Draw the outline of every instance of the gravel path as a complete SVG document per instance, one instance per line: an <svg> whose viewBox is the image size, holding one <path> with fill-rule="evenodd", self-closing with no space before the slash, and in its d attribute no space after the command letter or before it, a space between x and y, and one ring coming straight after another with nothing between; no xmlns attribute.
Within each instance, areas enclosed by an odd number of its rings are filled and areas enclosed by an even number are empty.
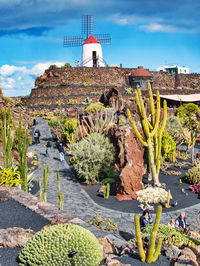
<svg viewBox="0 0 200 266"><path fill-rule="evenodd" d="M35 151L37 154L40 162L40 166L36 169L34 173L36 180L40 177L42 178L43 169L43 165L49 164L49 168L50 172L49 177L47 191L47 201L53 204L58 206L56 172L57 168L59 170L61 183L61 191L64 195L64 211L70 214L75 217L79 218L86 222L91 218L98 212L105 218L109 218L113 220L118 226L122 234L127 233L129 234L134 232L133 219L134 221L134 213L126 213L105 208L96 204L89 196L81 187L73 173L70 165L66 161L62 162L59 161L59 155L58 151L56 147L52 147L50 153L50 158L45 157L45 138L52 139L53 136L50 128L47 121L41 118L36 118L38 124L32 129L39 128L41 135L41 143L36 145L32 145L29 147L29 151ZM186 211L187 221L192 227L196 227L196 216L200 209L200 204L184 209L178 211L174 211L162 214L161 223L167 224L171 217L176 218L180 213L180 211ZM56 142L52 142L53 146L56 146ZM35 195L39 197L39 192Z"/></svg>

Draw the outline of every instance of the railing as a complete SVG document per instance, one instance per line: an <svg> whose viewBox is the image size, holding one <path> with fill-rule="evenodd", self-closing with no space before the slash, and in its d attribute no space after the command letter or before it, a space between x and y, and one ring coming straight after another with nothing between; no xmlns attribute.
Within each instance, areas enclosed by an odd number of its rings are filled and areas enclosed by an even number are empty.
<svg viewBox="0 0 200 266"><path fill-rule="evenodd" d="M97 60L97 67L99 67L98 64L98 62L101 62L105 64L105 66L108 66L107 62L101 57L97 56L93 57L92 57L85 59L86 60L82 61L81 66L83 66L90 62L90 61Z"/></svg>

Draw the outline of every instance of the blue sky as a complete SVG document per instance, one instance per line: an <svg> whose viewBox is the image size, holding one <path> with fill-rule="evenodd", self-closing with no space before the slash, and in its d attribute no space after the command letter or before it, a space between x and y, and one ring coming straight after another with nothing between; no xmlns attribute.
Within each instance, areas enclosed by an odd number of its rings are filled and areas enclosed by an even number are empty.
<svg viewBox="0 0 200 266"><path fill-rule="evenodd" d="M4 96L11 96L26 95L30 93L32 87L34 87L34 81L37 76L42 74L49 65L54 63L60 66L69 61L74 67L76 60L81 60L81 47L69 48L63 48L63 36L80 35L81 31L81 16L85 14L92 14L94 17L94 33L111 33L112 44L103 46L103 54L104 58L108 64L121 64L125 67L136 67L141 65L154 71L160 65L171 65L175 64L189 67L191 72L200 72L200 0L195 0L191 1L185 0L106 0L102 1L94 0L0 0L0 86L3 90Z"/></svg>

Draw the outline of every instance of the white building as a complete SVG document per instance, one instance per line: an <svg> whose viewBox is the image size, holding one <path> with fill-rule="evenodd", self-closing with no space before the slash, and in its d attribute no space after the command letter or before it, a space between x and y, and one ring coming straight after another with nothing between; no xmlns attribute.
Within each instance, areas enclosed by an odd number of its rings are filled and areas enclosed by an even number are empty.
<svg viewBox="0 0 200 266"><path fill-rule="evenodd" d="M158 66L157 71L163 72L167 72L171 74L175 74L176 72L177 70L178 72L178 74L189 74L189 68L183 67L181 67L177 65L169 66L165 66L163 65L159 67Z"/></svg>
<svg viewBox="0 0 200 266"><path fill-rule="evenodd" d="M83 42L82 53L82 66L85 67L105 67L102 54L102 47L100 42L92 35L87 39L86 39L84 43Z"/></svg>

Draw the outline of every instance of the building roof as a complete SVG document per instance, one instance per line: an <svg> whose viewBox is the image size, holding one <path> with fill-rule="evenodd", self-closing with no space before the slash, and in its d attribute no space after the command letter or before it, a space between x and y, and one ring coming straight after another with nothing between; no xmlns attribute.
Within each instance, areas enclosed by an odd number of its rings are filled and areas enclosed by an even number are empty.
<svg viewBox="0 0 200 266"><path fill-rule="evenodd" d="M167 99L180 102L180 101L185 102L193 102L200 101L200 94L196 94L184 95L172 94L174 95L160 95L160 98Z"/></svg>
<svg viewBox="0 0 200 266"><path fill-rule="evenodd" d="M89 35L91 36L87 39L85 41L83 44L87 44L96 43L100 44L100 43L93 35Z"/></svg>
<svg viewBox="0 0 200 266"><path fill-rule="evenodd" d="M150 72L146 69L145 69L141 66L139 66L139 67L131 72L131 76L137 76L135 77L142 76L147 76L151 77L152 76Z"/></svg>

